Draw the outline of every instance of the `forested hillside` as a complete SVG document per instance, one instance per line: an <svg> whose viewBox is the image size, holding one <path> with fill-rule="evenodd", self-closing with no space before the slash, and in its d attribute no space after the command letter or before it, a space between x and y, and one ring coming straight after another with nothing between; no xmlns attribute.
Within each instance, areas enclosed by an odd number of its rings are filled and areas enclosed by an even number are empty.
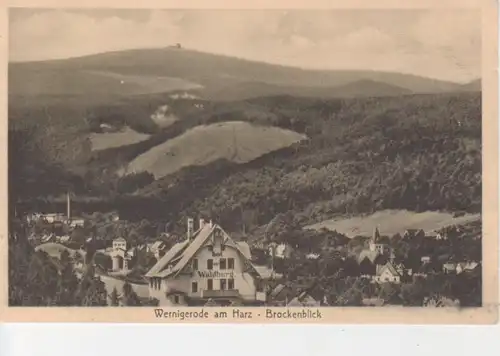
<svg viewBox="0 0 500 356"><path fill-rule="evenodd" d="M62 194L67 184L80 196L82 209L92 211L119 207L124 217L136 219L178 220L188 214L204 214L218 220L229 229L240 229L242 225L253 227L266 223L279 213L292 212L299 224L313 223L338 214L366 213L381 209L438 210L481 212L481 93L463 93L379 98L325 99L296 98L288 96L265 97L231 104L215 104L203 114L178 121L161 133L162 141L178 136L193 124L231 121L237 119L263 125L282 127L306 135L308 140L266 154L248 163L240 164L219 160L204 166L187 167L156 181L147 173L118 178L110 171L103 175L107 166L111 167L118 161L129 161L152 145L152 140L161 141L157 134L145 141L133 145L105 150L86 165L84 174L67 175L61 167L39 155L44 154L32 148L23 154L11 152L10 181L24 196L44 196ZM36 182L28 181L28 166L46 172ZM23 149L13 141L23 139L11 134L10 145L15 150ZM21 188L26 182L31 189Z"/></svg>
<svg viewBox="0 0 500 356"><path fill-rule="evenodd" d="M455 96L415 96L411 97L340 101L336 112L329 106L327 115L307 116L312 112L319 113L318 107L313 111L295 102L296 108L285 98L264 98L260 102L276 110L287 110L292 126L302 125L310 140L269 154L243 166L232 167L222 162L200 169L193 169L182 173L185 179L179 179L180 175L168 177L155 183L142 192L166 200L184 198L180 208L186 212L202 211L217 218L226 226L239 225L245 219L248 226L264 224L280 212L293 211L301 223L318 221L336 214L355 214L390 208L403 208L416 211L437 210L480 212L481 206L481 111L480 94L464 94Z"/></svg>

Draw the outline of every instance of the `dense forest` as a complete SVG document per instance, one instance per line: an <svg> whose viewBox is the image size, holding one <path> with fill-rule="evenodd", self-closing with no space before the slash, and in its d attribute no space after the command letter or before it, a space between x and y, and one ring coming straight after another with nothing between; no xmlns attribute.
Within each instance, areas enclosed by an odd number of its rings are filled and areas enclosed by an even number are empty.
<svg viewBox="0 0 500 356"><path fill-rule="evenodd" d="M337 214L369 213L379 209L398 208L416 211L439 210L479 212L481 208L481 115L480 96L432 96L344 101L334 113L330 104L327 111L330 115L321 115L303 122L309 140L264 156L245 165L233 166L226 162L217 162L209 167L195 167L155 182L140 192L144 194L178 202L182 197L182 203L177 205L182 214L200 211L219 220L225 227L243 224L260 225L266 223L277 214L292 211L301 224L321 220ZM279 110L279 101L275 100L267 104ZM287 108L298 112L300 117L300 108ZM292 104L288 100L283 106ZM313 111L304 109L309 114Z"/></svg>

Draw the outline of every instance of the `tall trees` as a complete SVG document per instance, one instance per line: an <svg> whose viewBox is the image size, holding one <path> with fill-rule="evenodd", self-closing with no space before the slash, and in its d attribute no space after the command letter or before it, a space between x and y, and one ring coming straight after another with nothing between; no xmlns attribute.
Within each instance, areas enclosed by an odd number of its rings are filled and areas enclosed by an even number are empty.
<svg viewBox="0 0 500 356"><path fill-rule="evenodd" d="M111 294L110 293L109 300L109 305L112 306L119 306L119 297L118 292L116 288L117 287L114 287Z"/></svg>
<svg viewBox="0 0 500 356"><path fill-rule="evenodd" d="M74 294L78 286L79 281L74 272L73 261L70 256L67 250L64 250L61 254L59 263L60 265L60 272L58 282L56 295L57 301L57 305L64 306L69 306L73 305L74 301Z"/></svg>
<svg viewBox="0 0 500 356"><path fill-rule="evenodd" d="M124 306L140 306L141 304L140 300L138 296L132 288L132 287L127 281L123 286L122 301Z"/></svg>

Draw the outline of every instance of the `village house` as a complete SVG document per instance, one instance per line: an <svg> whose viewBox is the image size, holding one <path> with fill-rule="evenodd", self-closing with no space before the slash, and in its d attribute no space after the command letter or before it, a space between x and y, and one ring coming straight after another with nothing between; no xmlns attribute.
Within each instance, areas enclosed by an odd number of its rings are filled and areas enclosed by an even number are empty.
<svg viewBox="0 0 500 356"><path fill-rule="evenodd" d="M322 305L327 305L326 298L321 291L308 283L302 283L280 283L269 289L267 293L267 305L274 306L301 307L318 307Z"/></svg>
<svg viewBox="0 0 500 356"><path fill-rule="evenodd" d="M465 272L469 272L473 271L477 268L479 267L479 263L474 261L468 261L470 262L465 262L457 263L456 269L456 273L459 274Z"/></svg>
<svg viewBox="0 0 500 356"><path fill-rule="evenodd" d="M155 242L149 246L149 252L151 252L158 261L166 252L167 248L167 246L164 241L163 241L160 240Z"/></svg>
<svg viewBox="0 0 500 356"><path fill-rule="evenodd" d="M289 284L280 283L273 288L271 288L268 292L267 300L267 304L273 306L286 306L296 297L298 292L298 288Z"/></svg>
<svg viewBox="0 0 500 356"><path fill-rule="evenodd" d="M403 275L404 271L400 266L396 267L395 268L394 264L390 261L385 264L386 265L377 266L376 274L373 278L374 281L378 283L400 283L402 275Z"/></svg>
<svg viewBox="0 0 500 356"><path fill-rule="evenodd" d="M443 265L443 272L446 274L460 274L466 272L471 272L476 270L481 265L477 262L473 261L469 261L465 262L457 262L459 263L452 262L448 262L444 264Z"/></svg>
<svg viewBox="0 0 500 356"><path fill-rule="evenodd" d="M43 243L55 242L56 241L56 237L55 234L51 233L52 234L45 234L41 237L40 242Z"/></svg>
<svg viewBox="0 0 500 356"><path fill-rule="evenodd" d="M210 300L217 305L227 305L234 304L253 305L265 303L265 294L261 290L261 277L251 262L250 248L247 243L234 241L219 225L200 219L198 229L194 230L194 220L189 218L187 224L187 231L185 240L176 244L149 270L145 276L149 281L149 287L150 297L158 300L160 305L204 305Z"/></svg>
<svg viewBox="0 0 500 356"><path fill-rule="evenodd" d="M452 262L447 262L449 263L444 263L442 267L445 274L456 273L457 264Z"/></svg>
<svg viewBox="0 0 500 356"><path fill-rule="evenodd" d="M54 223L58 222L62 222L66 220L66 215L63 213L46 213L48 214L40 213L36 213L31 215L28 219L30 221L36 221L41 220L51 224Z"/></svg>
<svg viewBox="0 0 500 356"><path fill-rule="evenodd" d="M421 229L408 229L404 232L403 237L405 239L419 238L423 238L426 236L424 231Z"/></svg>
<svg viewBox="0 0 500 356"><path fill-rule="evenodd" d="M290 244L286 243L282 243L278 244L274 242L269 245L268 252L269 250L269 255L275 257L273 258L285 259L289 259L291 256L293 252L293 248Z"/></svg>
<svg viewBox="0 0 500 356"><path fill-rule="evenodd" d="M67 235L62 235L64 236L59 236L55 239L59 242L62 243L66 243L70 242L71 238L71 236Z"/></svg>
<svg viewBox="0 0 500 356"><path fill-rule="evenodd" d="M435 237L436 240L448 240L447 234L443 232L438 232Z"/></svg>
<svg viewBox="0 0 500 356"><path fill-rule="evenodd" d="M425 297L423 302L423 306L426 307L459 307L461 302L457 299L453 300L453 299L441 296L434 296L432 297Z"/></svg>
<svg viewBox="0 0 500 356"><path fill-rule="evenodd" d="M428 256L425 256L421 257L421 263L423 264L427 264L431 262L431 258Z"/></svg>
<svg viewBox="0 0 500 356"><path fill-rule="evenodd" d="M67 225L74 228L79 227L79 228L83 228L85 224L85 219L80 217L75 217L68 219L66 223L68 224Z"/></svg>
<svg viewBox="0 0 500 356"><path fill-rule="evenodd" d="M262 279L273 279L282 278L283 276L282 274L278 273L276 273L274 269L265 265L260 265L254 264L253 266Z"/></svg>
<svg viewBox="0 0 500 356"><path fill-rule="evenodd" d="M316 260L321 256L317 253L309 253L305 255L306 259L311 260Z"/></svg>
<svg viewBox="0 0 500 356"><path fill-rule="evenodd" d="M303 291L300 293L287 304L288 307L317 307L321 306L321 301L316 300L315 298L308 293L308 291Z"/></svg>

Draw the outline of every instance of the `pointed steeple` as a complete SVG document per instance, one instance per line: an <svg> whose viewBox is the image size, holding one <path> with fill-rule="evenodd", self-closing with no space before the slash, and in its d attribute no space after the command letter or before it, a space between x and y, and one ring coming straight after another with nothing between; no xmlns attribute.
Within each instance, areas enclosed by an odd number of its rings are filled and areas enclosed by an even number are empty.
<svg viewBox="0 0 500 356"><path fill-rule="evenodd" d="M372 237L372 241L375 243L379 241L380 239L380 235L378 227L379 226L375 227L374 232Z"/></svg>

